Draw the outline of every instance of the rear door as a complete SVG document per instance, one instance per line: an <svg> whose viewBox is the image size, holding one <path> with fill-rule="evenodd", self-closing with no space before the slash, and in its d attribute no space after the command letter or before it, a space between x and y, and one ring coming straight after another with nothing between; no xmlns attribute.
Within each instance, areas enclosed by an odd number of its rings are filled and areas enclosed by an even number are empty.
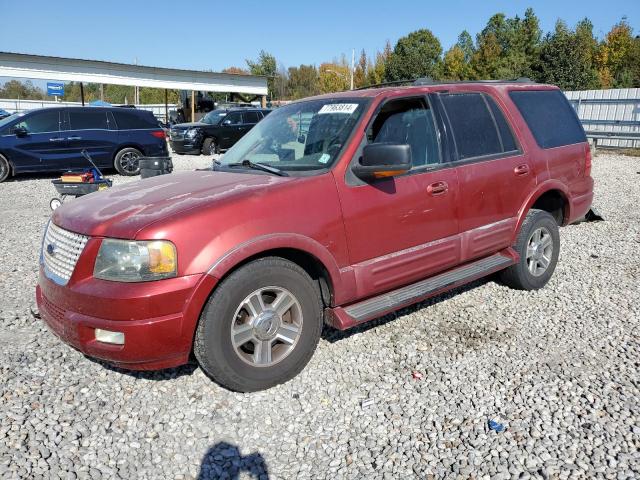
<svg viewBox="0 0 640 480"><path fill-rule="evenodd" d="M6 136L9 154L17 172L42 171L54 171L68 169L68 163L66 157L66 139L61 131L61 114L60 109L44 109L28 113L11 129L10 134ZM13 133L16 127L24 128L27 132L25 136L19 137Z"/></svg>
<svg viewBox="0 0 640 480"><path fill-rule="evenodd" d="M67 109L66 114L65 130L71 160L74 167L84 168L92 167L82 155L83 150L87 151L96 165L103 167L111 165L118 142L117 131L109 129L108 111L98 106L90 109L78 108Z"/></svg>
<svg viewBox="0 0 640 480"><path fill-rule="evenodd" d="M536 175L533 170L534 166L528 155L523 152L516 140L502 109L492 97L487 94L478 92L436 94L442 108L443 120L451 131L451 145L452 165L457 169L460 186L458 205L460 234L463 240L462 261L468 260L492 253L510 245L519 210L536 185Z"/></svg>

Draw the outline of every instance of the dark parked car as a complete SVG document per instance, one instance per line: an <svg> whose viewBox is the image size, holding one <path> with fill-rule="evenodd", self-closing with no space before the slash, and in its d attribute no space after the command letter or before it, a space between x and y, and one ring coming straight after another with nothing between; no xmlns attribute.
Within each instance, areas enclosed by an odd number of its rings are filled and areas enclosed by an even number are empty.
<svg viewBox="0 0 640 480"><path fill-rule="evenodd" d="M120 174L129 176L139 174L138 159L143 156L167 156L166 136L151 111L102 107L55 107L36 110L6 118L0 121L0 182L14 174L32 172L51 172L80 169L90 166L80 152L87 150L99 168L115 168Z"/></svg>
<svg viewBox="0 0 640 480"><path fill-rule="evenodd" d="M318 343L325 322L341 331L499 271L505 284L521 290L541 289L551 279L560 253L559 227L580 219L589 211L593 196L590 149L581 123L563 93L556 87L526 82L486 82L418 85L336 93L295 102L277 109L227 152L210 171L185 172L144 180L142 186L122 185L68 203L55 210L44 237L36 298L42 318L60 337L84 353L129 369L160 369L184 364L195 356L203 370L221 384L237 391L255 391L292 379L307 363ZM535 310L537 295L524 300ZM559 282L548 295L558 295ZM564 256L565 267L575 259ZM562 274L580 270L577 265Z"/></svg>
<svg viewBox="0 0 640 480"><path fill-rule="evenodd" d="M200 154L211 155L230 148L255 125L271 111L267 109L251 108L239 108L237 109L219 109L209 112L198 122L177 124L172 126L170 134L170 143L174 152L182 154Z"/></svg>
<svg viewBox="0 0 640 480"><path fill-rule="evenodd" d="M0 120L8 117L12 114L11 113L3 109L0 109Z"/></svg>

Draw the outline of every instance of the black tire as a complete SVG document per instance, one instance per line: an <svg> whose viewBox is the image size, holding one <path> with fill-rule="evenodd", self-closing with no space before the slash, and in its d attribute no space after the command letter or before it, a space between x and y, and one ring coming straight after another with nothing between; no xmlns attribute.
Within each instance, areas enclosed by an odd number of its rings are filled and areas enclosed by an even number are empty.
<svg viewBox="0 0 640 480"><path fill-rule="evenodd" d="M219 153L218 151L218 147L215 139L213 138L206 138L203 143L201 150L201 154L206 155L213 155Z"/></svg>
<svg viewBox="0 0 640 480"><path fill-rule="evenodd" d="M117 152L114 161L114 166L120 175L127 176L132 176L139 175L140 169L138 161L143 155L137 148L127 147Z"/></svg>
<svg viewBox="0 0 640 480"><path fill-rule="evenodd" d="M8 179L11 175L11 165L7 159L2 155L0 155L0 183L3 182Z"/></svg>
<svg viewBox="0 0 640 480"><path fill-rule="evenodd" d="M523 290L535 290L544 287L551 277L556 267L560 250L560 239L558 225L553 216L547 212L540 210L532 209L528 213L520 229L514 248L520 256L519 262L501 272L500 276L503 283L513 288ZM540 241L536 242L534 236L537 232L541 232L542 236ZM531 249L532 254L528 257L528 248L530 244L536 247ZM545 255L546 245L550 245L552 251ZM546 241L546 234L550 235Z"/></svg>
<svg viewBox="0 0 640 480"><path fill-rule="evenodd" d="M318 286L300 266L279 257L267 257L249 263L232 273L217 287L204 308L196 331L194 343L194 354L200 366L214 381L231 390L245 392L263 390L285 382L297 375L305 366L313 355L321 334L323 323L323 307ZM302 320L295 342L282 348L289 351L277 363L260 366L255 365L256 347L255 338L241 347L234 346L232 339L232 328L237 328L243 314L248 312L241 310L244 301L258 291L268 290L272 288L279 288L292 295L297 304L276 320L281 326L288 317L292 322L294 307ZM240 327L258 324L256 319L261 317L253 315L245 324L240 323ZM253 353L244 353L240 350L254 346ZM252 336L256 335L256 326L249 328ZM276 348L281 347L276 338ZM257 332L269 334L262 329ZM272 328L269 320L267 329Z"/></svg>

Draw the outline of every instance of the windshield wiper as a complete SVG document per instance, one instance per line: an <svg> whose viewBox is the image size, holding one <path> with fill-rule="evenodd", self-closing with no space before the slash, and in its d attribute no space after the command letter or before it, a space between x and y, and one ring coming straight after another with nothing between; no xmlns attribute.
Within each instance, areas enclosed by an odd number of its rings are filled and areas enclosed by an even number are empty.
<svg viewBox="0 0 640 480"><path fill-rule="evenodd" d="M256 170L260 170L265 172L274 174L280 176L289 176L289 174L275 167L270 166L260 163L252 162L246 159L241 162L237 163L231 163L224 166L232 168L235 167L240 167L251 168Z"/></svg>

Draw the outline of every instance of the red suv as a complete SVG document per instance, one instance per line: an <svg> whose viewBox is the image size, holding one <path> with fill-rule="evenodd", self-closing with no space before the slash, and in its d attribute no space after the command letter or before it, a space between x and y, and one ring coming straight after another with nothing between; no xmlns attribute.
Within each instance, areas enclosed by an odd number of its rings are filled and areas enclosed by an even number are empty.
<svg viewBox="0 0 640 480"><path fill-rule="evenodd" d="M284 382L299 373L313 354L325 323L342 330L498 271L506 285L525 290L542 288L554 272L560 248L558 228L586 215L593 198L590 151L583 130L570 104L556 87L526 82L482 82L448 84L425 84L345 92L306 99L275 110L232 147L210 170L177 173L134 182L70 202L55 211L44 236L37 299L42 318L61 339L88 355L128 369L157 369L185 364L193 354L205 372L222 385L237 391L256 391Z"/></svg>

